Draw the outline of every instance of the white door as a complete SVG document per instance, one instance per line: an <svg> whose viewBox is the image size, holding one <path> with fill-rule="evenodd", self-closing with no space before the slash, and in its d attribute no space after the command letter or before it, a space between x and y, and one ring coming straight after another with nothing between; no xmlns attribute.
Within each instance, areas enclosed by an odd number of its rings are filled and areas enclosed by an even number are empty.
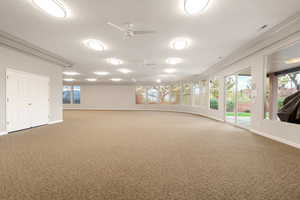
<svg viewBox="0 0 300 200"><path fill-rule="evenodd" d="M45 77L42 77L26 73L16 71L12 70L7 70L6 95L7 99L7 103L6 110L7 131L10 132L24 129L42 125L48 123L49 105L48 98L49 100L49 79Z"/></svg>
<svg viewBox="0 0 300 200"><path fill-rule="evenodd" d="M31 112L33 117L31 119L32 123L31 127L40 126L46 124L49 122L49 83L48 79L44 78L36 77L32 82L31 93L32 91L31 98Z"/></svg>

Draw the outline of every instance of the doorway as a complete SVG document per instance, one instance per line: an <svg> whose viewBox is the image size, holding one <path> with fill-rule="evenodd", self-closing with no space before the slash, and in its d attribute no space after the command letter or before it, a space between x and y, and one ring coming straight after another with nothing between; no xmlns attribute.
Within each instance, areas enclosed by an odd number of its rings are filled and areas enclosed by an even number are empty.
<svg viewBox="0 0 300 200"><path fill-rule="evenodd" d="M234 124L244 127L249 127L251 124L251 103L252 83L252 79L251 70L252 69L248 68L229 76L225 76L225 121Z"/></svg>
<svg viewBox="0 0 300 200"><path fill-rule="evenodd" d="M8 132L11 132L29 128L44 125L49 123L49 78L19 71L8 69L6 75L6 127Z"/></svg>

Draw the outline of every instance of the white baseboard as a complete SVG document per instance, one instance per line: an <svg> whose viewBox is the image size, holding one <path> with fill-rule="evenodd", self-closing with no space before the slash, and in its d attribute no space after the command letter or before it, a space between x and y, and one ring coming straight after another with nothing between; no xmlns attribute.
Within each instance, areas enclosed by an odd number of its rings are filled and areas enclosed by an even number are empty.
<svg viewBox="0 0 300 200"><path fill-rule="evenodd" d="M0 132L0 136L7 135L9 133L7 132Z"/></svg>
<svg viewBox="0 0 300 200"><path fill-rule="evenodd" d="M52 121L47 124L51 125L54 124L61 123L64 121L62 120L58 120L56 121Z"/></svg>
<svg viewBox="0 0 300 200"><path fill-rule="evenodd" d="M248 130L255 134L271 139L281 143L283 143L290 146L300 149L300 144L292 142L286 139L275 136L269 134L263 133L252 129Z"/></svg>

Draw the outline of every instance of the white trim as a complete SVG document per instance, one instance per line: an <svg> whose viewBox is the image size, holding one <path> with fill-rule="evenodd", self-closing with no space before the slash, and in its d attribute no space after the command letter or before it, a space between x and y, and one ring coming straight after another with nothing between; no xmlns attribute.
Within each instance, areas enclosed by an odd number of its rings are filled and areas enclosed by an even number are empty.
<svg viewBox="0 0 300 200"><path fill-rule="evenodd" d="M5 131L6 132L0 132L0 136L7 135L9 133Z"/></svg>
<svg viewBox="0 0 300 200"><path fill-rule="evenodd" d="M300 149L300 144L292 142L286 139L279 137L264 133L257 131L253 129L250 129L248 130L255 134L271 139L281 143L283 143L290 146Z"/></svg>
<svg viewBox="0 0 300 200"><path fill-rule="evenodd" d="M57 64L64 67L69 67L73 65L73 63L69 61L64 58L53 53L43 49L24 40L14 36L6 32L2 31L0 31L0 45L2 45L16 50L24 53L32 55L44 60Z"/></svg>
<svg viewBox="0 0 300 200"><path fill-rule="evenodd" d="M64 121L62 120L58 120L56 121L52 121L48 123L48 125L57 124L58 123L62 123Z"/></svg>

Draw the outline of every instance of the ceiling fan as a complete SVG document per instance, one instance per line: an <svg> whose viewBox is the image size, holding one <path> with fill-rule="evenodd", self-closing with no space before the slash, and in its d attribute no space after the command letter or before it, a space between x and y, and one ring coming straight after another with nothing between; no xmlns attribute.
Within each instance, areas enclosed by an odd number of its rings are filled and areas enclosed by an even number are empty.
<svg viewBox="0 0 300 200"><path fill-rule="evenodd" d="M124 27L122 27L113 23L109 22L107 24L112 27L124 33L124 39L129 39L137 35L153 34L157 32L156 31L150 30L135 30L133 27L135 26L131 23L126 23Z"/></svg>

